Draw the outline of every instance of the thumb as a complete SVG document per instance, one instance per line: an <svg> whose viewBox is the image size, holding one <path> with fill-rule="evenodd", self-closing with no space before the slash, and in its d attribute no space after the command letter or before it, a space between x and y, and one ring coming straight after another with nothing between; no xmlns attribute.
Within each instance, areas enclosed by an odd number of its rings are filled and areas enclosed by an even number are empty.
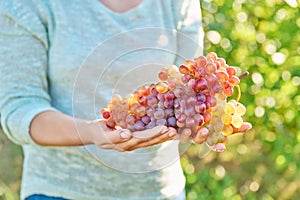
<svg viewBox="0 0 300 200"><path fill-rule="evenodd" d="M111 143L116 144L129 140L132 136L131 132L129 130L125 129L119 129L111 131L110 131L106 133L107 138L110 142Z"/></svg>

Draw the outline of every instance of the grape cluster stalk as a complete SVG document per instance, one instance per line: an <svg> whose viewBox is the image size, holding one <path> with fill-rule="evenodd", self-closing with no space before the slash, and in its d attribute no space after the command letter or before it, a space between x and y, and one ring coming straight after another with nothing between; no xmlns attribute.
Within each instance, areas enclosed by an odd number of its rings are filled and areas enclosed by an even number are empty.
<svg viewBox="0 0 300 200"><path fill-rule="evenodd" d="M175 128L179 134L185 129L189 129L193 138L197 132L201 139L196 143L206 143L213 151L222 152L226 149L227 138L234 133L234 129L241 128L244 122L242 117L246 112L245 106L239 102L240 94L239 84L240 78L248 74L246 72L237 77L237 71L235 67L229 66L223 58L219 58L215 52L210 52L205 56L200 56L192 60L187 60L179 67L172 65L167 68L162 68L158 74L158 82L140 88L133 93L123 98L117 94L113 95L109 104L99 112L106 121L106 125L111 128L119 127L133 131L139 131L152 128L159 125L163 125ZM234 94L234 88L237 88L238 94L236 99L227 99Z"/></svg>

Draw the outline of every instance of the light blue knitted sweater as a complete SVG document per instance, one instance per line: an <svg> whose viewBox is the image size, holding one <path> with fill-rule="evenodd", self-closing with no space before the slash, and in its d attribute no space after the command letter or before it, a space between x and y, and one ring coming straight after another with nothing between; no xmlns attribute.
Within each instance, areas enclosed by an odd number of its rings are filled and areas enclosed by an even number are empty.
<svg viewBox="0 0 300 200"><path fill-rule="evenodd" d="M198 0L145 0L135 8L122 14L113 12L95 0L0 0L0 103L1 125L6 135L16 143L22 145L24 153L24 162L21 195L21 200L35 193L74 199L110 199L173 199L184 189L185 181L180 164L177 141L131 152L123 153L99 149L92 145L81 147L45 147L35 144L29 133L30 122L38 113L48 110L56 110L78 118L96 119L100 108L105 106L113 92L127 94L141 85L155 80L158 69L178 61L175 53L192 51L188 44L182 47L177 34L166 29L176 30L190 37L198 44L202 44L203 34L200 22L200 9ZM174 34L171 39L167 36ZM149 29L140 28L153 27ZM155 43L150 45L149 41Z"/></svg>

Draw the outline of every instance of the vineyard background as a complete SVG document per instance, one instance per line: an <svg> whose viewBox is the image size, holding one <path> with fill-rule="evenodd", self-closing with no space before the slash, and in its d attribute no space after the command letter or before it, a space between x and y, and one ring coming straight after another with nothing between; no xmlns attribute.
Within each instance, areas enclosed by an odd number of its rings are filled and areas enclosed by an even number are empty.
<svg viewBox="0 0 300 200"><path fill-rule="evenodd" d="M200 2L202 6L203 26L206 32L205 43L205 52L214 51L221 57L225 58L230 65L239 66L239 72L249 70L250 76L244 78L241 84L242 96L241 102L247 106L247 113L245 118L253 124L253 129L245 134L236 134L230 138L227 151L223 153L210 152L206 157L199 157L199 146L191 146L181 159L184 171L187 178L187 183L186 187L188 200L216 199L235 200L244 199L251 200L260 199L264 200L281 199L298 199L300 195L300 99L299 87L300 83L300 0L267 0L263 1L249 0L204 0ZM0 138L0 200L10 200L19 199L19 191L21 174L22 154L21 148L11 143L2 132Z"/></svg>

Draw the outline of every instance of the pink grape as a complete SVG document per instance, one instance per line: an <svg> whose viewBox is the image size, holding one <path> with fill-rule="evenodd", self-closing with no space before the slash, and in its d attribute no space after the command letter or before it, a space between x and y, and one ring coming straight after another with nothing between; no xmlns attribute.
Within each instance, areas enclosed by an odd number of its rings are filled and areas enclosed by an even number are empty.
<svg viewBox="0 0 300 200"><path fill-rule="evenodd" d="M158 78L162 81L166 81L168 79L168 75L166 71L162 71L158 74Z"/></svg>
<svg viewBox="0 0 300 200"><path fill-rule="evenodd" d="M157 110L153 107L148 107L146 110L146 114L150 117L154 116L154 112Z"/></svg>
<svg viewBox="0 0 300 200"><path fill-rule="evenodd" d="M164 94L164 99L167 100L173 100L175 96L173 92L169 91L168 92Z"/></svg>
<svg viewBox="0 0 300 200"><path fill-rule="evenodd" d="M158 111L154 112L154 116L157 120L162 119L165 117L165 113L163 109L158 109L156 110Z"/></svg>
<svg viewBox="0 0 300 200"><path fill-rule="evenodd" d="M184 114L187 116L192 116L196 113L195 112L194 106L189 105L184 111Z"/></svg>
<svg viewBox="0 0 300 200"><path fill-rule="evenodd" d="M173 92L174 92L175 97L179 98L183 96L184 92L182 88L180 87L176 87Z"/></svg>
<svg viewBox="0 0 300 200"><path fill-rule="evenodd" d="M187 104L192 105L196 104L197 100L195 96L189 96L186 101L187 101Z"/></svg>
<svg viewBox="0 0 300 200"><path fill-rule="evenodd" d="M194 116L195 124L198 126L202 126L204 122L204 118L203 115L199 114L195 114Z"/></svg>
<svg viewBox="0 0 300 200"><path fill-rule="evenodd" d="M147 105L151 107L152 107L156 106L158 102L157 98L153 95L149 96L148 95L147 101Z"/></svg>
<svg viewBox="0 0 300 200"><path fill-rule="evenodd" d="M199 103L196 103L195 107L195 111L198 113L202 114L206 111L206 107L205 103L197 102Z"/></svg>
<svg viewBox="0 0 300 200"><path fill-rule="evenodd" d="M126 123L131 125L135 125L134 124L136 121L136 119L134 115L127 115L126 119Z"/></svg>
<svg viewBox="0 0 300 200"><path fill-rule="evenodd" d="M172 100L165 100L164 103L164 107L168 109L168 108L172 108L174 105L174 101Z"/></svg>
<svg viewBox="0 0 300 200"><path fill-rule="evenodd" d="M186 119L187 118L185 114L180 114L177 119L177 121L181 123L185 123Z"/></svg>
<svg viewBox="0 0 300 200"><path fill-rule="evenodd" d="M160 101L164 101L165 99L164 98L164 94L162 93L158 93L157 95L157 99Z"/></svg>
<svg viewBox="0 0 300 200"><path fill-rule="evenodd" d="M192 117L188 117L186 120L186 127L190 128L195 127L196 124L194 118Z"/></svg>
<svg viewBox="0 0 300 200"><path fill-rule="evenodd" d="M183 75L182 78L181 78L183 83L188 83L191 78L190 75Z"/></svg>

